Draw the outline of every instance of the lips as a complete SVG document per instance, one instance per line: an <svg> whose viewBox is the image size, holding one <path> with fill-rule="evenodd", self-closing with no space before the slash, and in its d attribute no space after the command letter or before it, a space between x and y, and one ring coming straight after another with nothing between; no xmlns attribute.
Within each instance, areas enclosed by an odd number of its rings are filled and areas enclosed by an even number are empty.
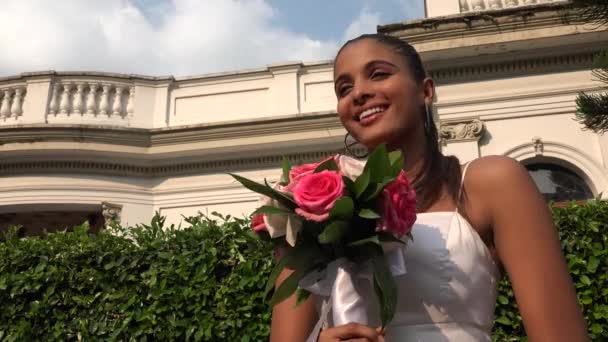
<svg viewBox="0 0 608 342"><path fill-rule="evenodd" d="M383 113L389 107L386 105L379 105L371 107L370 107L361 112L357 117L357 121L364 125L371 124L377 118L379 113Z"/></svg>

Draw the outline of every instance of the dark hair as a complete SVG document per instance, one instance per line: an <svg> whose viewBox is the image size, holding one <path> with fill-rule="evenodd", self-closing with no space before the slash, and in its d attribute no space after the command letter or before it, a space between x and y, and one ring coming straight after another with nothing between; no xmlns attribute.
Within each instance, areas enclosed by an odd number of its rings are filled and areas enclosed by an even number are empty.
<svg viewBox="0 0 608 342"><path fill-rule="evenodd" d="M459 206L459 198L461 175L460 163L457 157L451 156L445 156L441 153L436 125L433 119L425 131L427 138L427 149L420 175L412 182L418 197L418 209L423 212L433 205L441 196L444 187L457 206ZM336 55L335 61L345 47L355 42L367 39L372 39L387 46L404 59L412 74L414 79L418 84L422 84L427 75L420 57L415 48L405 41L393 36L376 33L374 34L365 34L348 41L342 46ZM422 120L426 120L426 109L423 104L420 112Z"/></svg>

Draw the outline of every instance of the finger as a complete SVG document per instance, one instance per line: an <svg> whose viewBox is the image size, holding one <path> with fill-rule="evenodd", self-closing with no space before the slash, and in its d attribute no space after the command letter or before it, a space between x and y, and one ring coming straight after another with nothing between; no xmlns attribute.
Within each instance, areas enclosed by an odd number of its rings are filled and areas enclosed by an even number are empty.
<svg viewBox="0 0 608 342"><path fill-rule="evenodd" d="M367 326L355 323L351 323L337 327L334 329L335 335L332 335L342 339L355 338L359 338L364 337L373 342L377 341L379 336L378 332L371 328Z"/></svg>

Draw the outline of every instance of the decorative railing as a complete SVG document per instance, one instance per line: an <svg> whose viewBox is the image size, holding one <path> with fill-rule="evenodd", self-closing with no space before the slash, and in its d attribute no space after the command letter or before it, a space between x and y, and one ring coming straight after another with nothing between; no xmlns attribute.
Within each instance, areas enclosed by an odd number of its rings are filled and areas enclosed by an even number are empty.
<svg viewBox="0 0 608 342"><path fill-rule="evenodd" d="M539 3L558 2L563 2L568 0L460 0L460 7L461 13L470 12L474 12L488 10L492 10L522 6L531 5Z"/></svg>
<svg viewBox="0 0 608 342"><path fill-rule="evenodd" d="M23 113L23 103L25 98L26 92L26 86L16 86L14 87L0 89L0 123L4 123L13 122L19 119L19 118Z"/></svg>
<svg viewBox="0 0 608 342"><path fill-rule="evenodd" d="M135 87L130 85L122 84L90 82L83 81L81 82L60 82L53 83L50 99L48 106L48 120L65 118L78 119L78 118L95 120L98 119L104 120L113 119L123 120L133 116L134 106Z"/></svg>

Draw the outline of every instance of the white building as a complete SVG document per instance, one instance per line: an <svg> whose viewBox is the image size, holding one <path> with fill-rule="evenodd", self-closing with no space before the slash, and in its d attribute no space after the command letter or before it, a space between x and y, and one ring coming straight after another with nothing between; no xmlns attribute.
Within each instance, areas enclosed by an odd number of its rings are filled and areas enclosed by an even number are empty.
<svg viewBox="0 0 608 342"><path fill-rule="evenodd" d="M41 225L62 225L88 218L102 225L103 219L120 218L125 225L148 221L158 211L177 224L183 215L215 211L227 214L249 213L256 205L257 195L246 190L224 173L235 172L255 179L276 178L283 154L295 161L316 160L330 152L343 152L344 131L336 115L331 61L278 64L262 69L179 78L84 72L34 72L0 79L0 229L10 223L23 223L32 234ZM580 91L600 91L603 85L593 79L590 70L593 54L608 47L608 30L581 23L578 15L563 2L522 5L520 0L429 0L426 19L380 26L377 30L404 38L419 50L438 86L435 109L446 153L455 154L464 162L485 155L506 155L527 164L542 191L551 199L582 199L608 193L608 137L591 133L573 120L576 109L575 98Z"/></svg>

